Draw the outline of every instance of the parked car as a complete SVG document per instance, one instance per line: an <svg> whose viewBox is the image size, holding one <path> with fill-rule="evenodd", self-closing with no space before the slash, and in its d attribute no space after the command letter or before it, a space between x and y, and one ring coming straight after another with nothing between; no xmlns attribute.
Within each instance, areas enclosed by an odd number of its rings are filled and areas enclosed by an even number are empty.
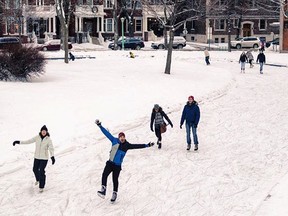
<svg viewBox="0 0 288 216"><path fill-rule="evenodd" d="M61 41L59 40L51 40L41 45L36 49L39 49L41 51L57 51L61 49ZM68 49L72 49L72 45L69 41L68 45Z"/></svg>
<svg viewBox="0 0 288 216"><path fill-rule="evenodd" d="M19 38L15 37L1 37L0 40L0 49L10 48L11 46L15 46L19 45Z"/></svg>
<svg viewBox="0 0 288 216"><path fill-rule="evenodd" d="M237 48L237 49L246 48L256 48L260 47L261 42L259 38L257 37L244 37L240 40L231 41L231 46Z"/></svg>
<svg viewBox="0 0 288 216"><path fill-rule="evenodd" d="M183 37L179 36L175 36L173 42L173 48L181 49L186 46L186 39ZM164 49L165 47L165 45L164 38L162 39L158 42L153 42L151 45L152 48L157 49ZM167 39L167 43L169 43L169 36Z"/></svg>
<svg viewBox="0 0 288 216"><path fill-rule="evenodd" d="M144 47L145 47L144 43L141 39L135 38L124 38L124 49L132 49L139 50ZM117 42L118 49L122 49L122 39L120 38ZM114 43L110 43L107 47L113 50L114 50Z"/></svg>
<svg viewBox="0 0 288 216"><path fill-rule="evenodd" d="M269 45L279 45L279 38L275 38L274 40L266 42L266 46L267 48L271 46Z"/></svg>

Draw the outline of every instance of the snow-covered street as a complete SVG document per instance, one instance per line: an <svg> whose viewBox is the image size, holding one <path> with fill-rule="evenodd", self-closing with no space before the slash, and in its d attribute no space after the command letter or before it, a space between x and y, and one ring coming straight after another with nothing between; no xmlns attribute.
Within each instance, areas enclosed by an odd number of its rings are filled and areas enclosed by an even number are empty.
<svg viewBox="0 0 288 216"><path fill-rule="evenodd" d="M128 58L128 52L116 51L99 51L97 52L75 52L75 55L94 55L96 59L77 60L66 65L61 61L48 61L45 75L29 83L0 82L0 215L66 215L162 215L241 216L245 215L270 216L276 210L266 205L278 192L269 195L276 183L282 180L282 184L288 184L283 178L288 171L288 71L287 67L264 66L264 75L259 75L259 64L252 68L247 65L245 74L240 74L240 67L238 63L240 52L211 52L211 66L205 65L203 52L173 51L172 75L164 75L166 51L134 51L138 58L132 59ZM163 136L163 147L160 151L155 147L129 151L125 158L120 176L118 199L113 206L109 201L112 194L112 186L111 175L108 181L107 197L104 201L95 194L101 185L101 176L111 145L93 122L97 118L116 136L120 131L124 131L129 142L134 143L146 143L157 140L149 127L152 108L155 103L159 103L173 122L174 128L169 128ZM44 193L40 194L34 184L34 176L32 172L34 145L12 146L13 140L25 140L36 135L44 123L48 127L55 149L56 164L52 166L50 159L46 170L47 182ZM199 152L186 151L185 129L179 129L181 113L189 95L193 95L201 108L201 119L198 127L199 143ZM267 64L286 64L288 54L266 52ZM288 203L278 204L279 216L284 216L283 211ZM47 55L63 55L59 52Z"/></svg>

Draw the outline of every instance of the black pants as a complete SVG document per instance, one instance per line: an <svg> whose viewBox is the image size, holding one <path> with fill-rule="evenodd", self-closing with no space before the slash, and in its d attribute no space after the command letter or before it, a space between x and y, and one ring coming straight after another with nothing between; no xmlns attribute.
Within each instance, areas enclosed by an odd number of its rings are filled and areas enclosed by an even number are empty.
<svg viewBox="0 0 288 216"><path fill-rule="evenodd" d="M210 63L209 60L209 56L206 56L205 59L207 65L211 64Z"/></svg>
<svg viewBox="0 0 288 216"><path fill-rule="evenodd" d="M47 165L48 160L46 160L34 159L33 171L37 182L38 180L39 182L39 188L44 188L46 180L45 169Z"/></svg>
<svg viewBox="0 0 288 216"><path fill-rule="evenodd" d="M102 178L102 185L107 186L107 179L111 172L112 172L113 186L113 191L118 192L118 186L119 184L118 179L120 174L121 168L121 166L116 165L110 161L108 161L107 160L106 165L103 171Z"/></svg>
<svg viewBox="0 0 288 216"><path fill-rule="evenodd" d="M155 127L155 134L158 139L158 141L162 141L161 131L160 127L161 128L160 124L156 124Z"/></svg>

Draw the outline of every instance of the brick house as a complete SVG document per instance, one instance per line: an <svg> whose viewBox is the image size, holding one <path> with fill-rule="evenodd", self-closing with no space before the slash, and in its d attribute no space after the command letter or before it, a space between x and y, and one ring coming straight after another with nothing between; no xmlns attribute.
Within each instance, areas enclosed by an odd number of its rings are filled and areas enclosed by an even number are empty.
<svg viewBox="0 0 288 216"><path fill-rule="evenodd" d="M238 37L257 36L264 40L271 40L279 34L279 28L274 27L273 23L279 22L279 11L269 11L262 7L256 4L256 0L242 0L243 4L240 6L239 0L206 0L206 18L204 26L203 21L199 21L194 24L195 30L187 35L187 40L191 39L193 41L203 42L205 43L210 40L211 42L220 43L228 43L228 32L230 29L232 40ZM277 4L267 0L263 0L261 4L266 5L277 6ZM227 2L230 2L231 6L227 8ZM199 26L201 32L197 31L197 26Z"/></svg>

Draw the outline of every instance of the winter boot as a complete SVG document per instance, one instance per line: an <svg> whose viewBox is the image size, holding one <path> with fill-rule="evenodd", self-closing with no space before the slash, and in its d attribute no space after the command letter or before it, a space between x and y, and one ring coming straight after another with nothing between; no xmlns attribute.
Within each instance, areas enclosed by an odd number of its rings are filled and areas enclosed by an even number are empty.
<svg viewBox="0 0 288 216"><path fill-rule="evenodd" d="M102 185L101 190L97 192L97 195L103 199L105 198L106 192L106 186Z"/></svg>
<svg viewBox="0 0 288 216"><path fill-rule="evenodd" d="M198 149L198 144L195 144L194 149L194 151L197 151Z"/></svg>
<svg viewBox="0 0 288 216"><path fill-rule="evenodd" d="M109 200L113 203L116 201L117 197L117 192L113 191L111 200Z"/></svg>
<svg viewBox="0 0 288 216"><path fill-rule="evenodd" d="M191 144L188 144L187 146L187 150L188 152L191 148Z"/></svg>
<svg viewBox="0 0 288 216"><path fill-rule="evenodd" d="M43 193L44 189L45 188L39 188L39 192L42 193Z"/></svg>
<svg viewBox="0 0 288 216"><path fill-rule="evenodd" d="M162 145L161 141L159 141L158 144L158 149L161 149Z"/></svg>
<svg viewBox="0 0 288 216"><path fill-rule="evenodd" d="M36 181L35 184L36 187L39 183L39 181Z"/></svg>

